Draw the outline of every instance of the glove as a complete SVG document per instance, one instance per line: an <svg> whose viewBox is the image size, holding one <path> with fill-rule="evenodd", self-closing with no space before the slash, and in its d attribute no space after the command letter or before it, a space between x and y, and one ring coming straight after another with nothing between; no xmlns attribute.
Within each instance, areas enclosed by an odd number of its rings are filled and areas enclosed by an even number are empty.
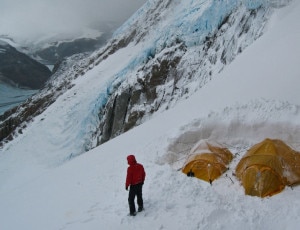
<svg viewBox="0 0 300 230"><path fill-rule="evenodd" d="M128 186L125 187L126 191L128 191Z"/></svg>

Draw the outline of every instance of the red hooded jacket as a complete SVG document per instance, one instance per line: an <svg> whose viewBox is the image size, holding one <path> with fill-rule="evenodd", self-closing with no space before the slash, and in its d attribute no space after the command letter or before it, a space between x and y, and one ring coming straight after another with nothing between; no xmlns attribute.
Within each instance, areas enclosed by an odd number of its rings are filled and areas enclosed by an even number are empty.
<svg viewBox="0 0 300 230"><path fill-rule="evenodd" d="M138 163L137 162L134 155L129 155L127 158L127 159L129 166L127 170L126 184L125 185L127 189L130 185L134 185L139 184L144 182L146 174L144 170L144 168L142 164Z"/></svg>

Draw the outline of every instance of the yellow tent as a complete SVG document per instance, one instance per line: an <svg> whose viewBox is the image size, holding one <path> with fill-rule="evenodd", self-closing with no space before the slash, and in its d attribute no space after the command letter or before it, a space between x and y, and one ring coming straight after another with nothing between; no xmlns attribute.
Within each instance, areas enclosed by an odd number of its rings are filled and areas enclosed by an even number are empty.
<svg viewBox="0 0 300 230"><path fill-rule="evenodd" d="M227 149L223 147L216 143L208 142L204 140L201 140L193 147L185 164L183 168L182 167L182 172L189 176L193 176L211 183L225 172L227 169L226 165L230 163L233 157L232 153Z"/></svg>
<svg viewBox="0 0 300 230"><path fill-rule="evenodd" d="M265 139L265 140L255 145L251 148L248 151L239 162L236 168L236 175L242 183L245 189L245 193L248 195L264 197L273 195L282 191L286 185L291 185L300 182L300 154L292 149L281 140L271 139Z"/></svg>

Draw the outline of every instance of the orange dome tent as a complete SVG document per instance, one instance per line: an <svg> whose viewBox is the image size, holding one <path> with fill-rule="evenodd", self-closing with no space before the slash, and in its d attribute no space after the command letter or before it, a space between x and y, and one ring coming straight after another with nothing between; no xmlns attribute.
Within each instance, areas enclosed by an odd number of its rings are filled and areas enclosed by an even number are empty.
<svg viewBox="0 0 300 230"><path fill-rule="evenodd" d="M282 191L286 185L291 185L300 182L300 154L292 149L281 140L271 139L265 139L265 140L255 145L247 151L236 167L236 175L240 181L241 181L247 195L257 196L262 197L271 196Z"/></svg>
<svg viewBox="0 0 300 230"><path fill-rule="evenodd" d="M209 143L205 140L201 140L193 147L185 164L183 168L182 167L182 172L189 176L193 176L211 183L216 179L222 175L227 169L226 165L230 163L233 157L232 153L228 149L221 146L216 143Z"/></svg>

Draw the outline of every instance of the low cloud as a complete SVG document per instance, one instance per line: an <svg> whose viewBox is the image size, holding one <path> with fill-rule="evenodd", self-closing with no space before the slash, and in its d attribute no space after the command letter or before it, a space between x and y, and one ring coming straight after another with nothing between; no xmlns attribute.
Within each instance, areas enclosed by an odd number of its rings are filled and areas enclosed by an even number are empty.
<svg viewBox="0 0 300 230"><path fill-rule="evenodd" d="M62 0L0 0L0 35L8 35L18 39L28 40L37 39L43 36L48 36L55 33L64 33L69 34L76 33L87 27L101 27L108 22L112 23L116 26L120 25L127 19L140 7L147 1L145 0Z"/></svg>

